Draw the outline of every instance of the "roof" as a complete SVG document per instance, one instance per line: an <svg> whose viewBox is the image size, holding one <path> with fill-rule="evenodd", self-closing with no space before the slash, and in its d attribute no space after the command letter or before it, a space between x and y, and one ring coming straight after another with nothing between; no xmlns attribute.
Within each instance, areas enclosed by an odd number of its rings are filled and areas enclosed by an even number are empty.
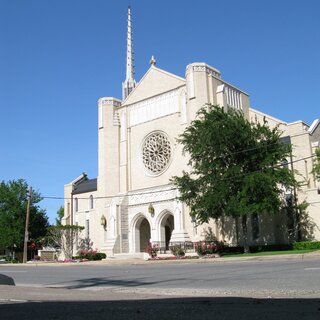
<svg viewBox="0 0 320 320"><path fill-rule="evenodd" d="M320 123L320 119L315 119L317 120L314 120L308 131L310 134L313 134L315 130Z"/></svg>
<svg viewBox="0 0 320 320"><path fill-rule="evenodd" d="M97 190L97 180L96 178L94 179L87 179L82 181L74 186L73 194L78 194L95 191Z"/></svg>
<svg viewBox="0 0 320 320"><path fill-rule="evenodd" d="M138 102L164 93L178 88L186 84L186 80L180 77L152 65L145 74L128 96L123 102L122 105L123 106L134 104Z"/></svg>

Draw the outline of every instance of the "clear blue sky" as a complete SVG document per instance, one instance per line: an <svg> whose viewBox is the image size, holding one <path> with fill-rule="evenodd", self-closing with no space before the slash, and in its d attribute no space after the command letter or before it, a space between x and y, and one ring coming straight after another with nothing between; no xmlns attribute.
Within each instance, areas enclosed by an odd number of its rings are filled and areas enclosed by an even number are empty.
<svg viewBox="0 0 320 320"><path fill-rule="evenodd" d="M127 0L0 0L0 181L23 178L44 196L63 196L63 186L85 171L91 179L97 176L97 101L99 97L110 96L121 98L121 83L125 77L125 61ZM149 67L149 61L152 54L156 57L158 67L183 77L186 65L193 62L205 62L219 69L223 78L250 94L252 107L288 122L302 120L309 124L320 115L320 63L320 1L316 0L231 0L227 1L205 0L131 0L133 20L136 79L139 80ZM54 200L43 200L40 205L45 208L52 222L62 201Z"/></svg>

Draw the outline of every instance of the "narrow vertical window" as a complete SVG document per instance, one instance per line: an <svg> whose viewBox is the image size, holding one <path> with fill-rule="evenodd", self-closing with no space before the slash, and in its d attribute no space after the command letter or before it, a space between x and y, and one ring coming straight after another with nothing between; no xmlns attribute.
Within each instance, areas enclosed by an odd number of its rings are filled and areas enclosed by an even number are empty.
<svg viewBox="0 0 320 320"><path fill-rule="evenodd" d="M94 204L93 197L94 196L90 195L89 200L89 209L93 209L94 208Z"/></svg>
<svg viewBox="0 0 320 320"><path fill-rule="evenodd" d="M79 236L77 231L75 235L76 237L76 242L75 240L76 244L76 249L80 248L79 247ZM75 225L78 226L78 222L76 222Z"/></svg>
<svg viewBox="0 0 320 320"><path fill-rule="evenodd" d="M76 198L74 199L75 203L75 212L78 212L79 208L78 207L78 198Z"/></svg>
<svg viewBox="0 0 320 320"><path fill-rule="evenodd" d="M91 220L87 219L85 225L85 237L88 241L90 238L90 221Z"/></svg>

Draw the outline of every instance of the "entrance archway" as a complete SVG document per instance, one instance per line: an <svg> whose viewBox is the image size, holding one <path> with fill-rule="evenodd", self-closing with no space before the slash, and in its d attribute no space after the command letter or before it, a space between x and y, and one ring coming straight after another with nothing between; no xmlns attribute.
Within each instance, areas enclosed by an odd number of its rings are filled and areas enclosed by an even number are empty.
<svg viewBox="0 0 320 320"><path fill-rule="evenodd" d="M172 233L174 229L174 217L170 212L166 212L161 221L160 226L160 237L161 247L163 247L167 250L169 250L169 245L171 238Z"/></svg>
<svg viewBox="0 0 320 320"><path fill-rule="evenodd" d="M145 218L141 221L140 226L140 235L139 239L140 247L140 252L143 252L144 250L148 245L150 241L151 236L150 225L147 219Z"/></svg>
<svg viewBox="0 0 320 320"><path fill-rule="evenodd" d="M133 220L130 228L132 231L132 237L131 252L143 252L147 245L149 244L151 236L151 229L150 224L146 217L141 213L138 213Z"/></svg>

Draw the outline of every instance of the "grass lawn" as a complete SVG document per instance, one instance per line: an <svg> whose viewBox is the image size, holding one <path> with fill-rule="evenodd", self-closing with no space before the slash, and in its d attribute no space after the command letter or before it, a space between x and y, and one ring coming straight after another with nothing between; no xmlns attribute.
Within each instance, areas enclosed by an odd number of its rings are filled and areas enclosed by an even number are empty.
<svg viewBox="0 0 320 320"><path fill-rule="evenodd" d="M300 254L312 252L320 250L318 249L308 249L306 250L295 250L277 251L268 251L264 252L248 253L226 253L222 255L223 258L233 257L237 257L256 256L268 256L275 255L294 254Z"/></svg>

